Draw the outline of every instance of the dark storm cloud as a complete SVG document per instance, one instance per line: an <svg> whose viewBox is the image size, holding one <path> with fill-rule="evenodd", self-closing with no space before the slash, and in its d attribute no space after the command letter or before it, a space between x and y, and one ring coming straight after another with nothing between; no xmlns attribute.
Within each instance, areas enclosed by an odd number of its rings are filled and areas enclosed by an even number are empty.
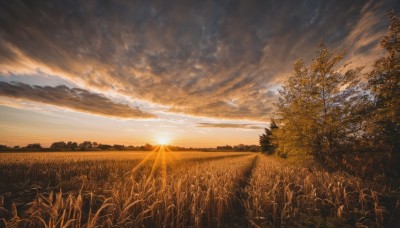
<svg viewBox="0 0 400 228"><path fill-rule="evenodd" d="M197 127L208 128L234 128L251 129L263 129L266 127L257 126L259 125L247 124L243 124L225 123L198 123Z"/></svg>
<svg viewBox="0 0 400 228"><path fill-rule="evenodd" d="M28 100L38 102L54 105L88 113L112 117L125 118L151 118L155 116L124 104L115 103L103 95L91 92L83 89L75 88L69 88L65 86L58 86L54 87L46 86L45 87L39 86L32 86L22 83L16 83L0 82L0 96L4 96L9 97Z"/></svg>
<svg viewBox="0 0 400 228"><path fill-rule="evenodd" d="M116 92L136 98L171 107L170 111L209 117L264 120L268 118L273 109L272 103L277 99L271 90L279 85L291 69L294 61L301 56L308 61L314 54L320 40L324 39L328 46L349 49L355 60L360 55L375 56L380 34L385 31L388 25L384 18L384 11L397 6L394 1L276 1L142 1L10 1L2 0L0 4L0 71L5 74L44 68L61 77L84 80L87 86Z"/></svg>

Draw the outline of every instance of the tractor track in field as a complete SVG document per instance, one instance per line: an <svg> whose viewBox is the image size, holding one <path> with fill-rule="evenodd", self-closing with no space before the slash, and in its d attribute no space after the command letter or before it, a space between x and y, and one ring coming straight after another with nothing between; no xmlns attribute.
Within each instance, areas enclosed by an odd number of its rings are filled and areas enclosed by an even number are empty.
<svg viewBox="0 0 400 228"><path fill-rule="evenodd" d="M259 155L256 155L245 172L242 178L235 189L233 202L232 203L232 211L229 211L224 218L224 223L222 227L231 227L229 228L235 227L239 228L246 227L250 227L249 225L246 208L245 208L244 204L248 198L248 193L246 192L246 188L249 184L252 173L257 164L257 162L259 159Z"/></svg>

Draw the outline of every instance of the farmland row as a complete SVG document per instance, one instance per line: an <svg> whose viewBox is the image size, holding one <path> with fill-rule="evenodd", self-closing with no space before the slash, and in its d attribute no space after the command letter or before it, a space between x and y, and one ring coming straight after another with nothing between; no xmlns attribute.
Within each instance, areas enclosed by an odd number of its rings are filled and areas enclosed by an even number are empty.
<svg viewBox="0 0 400 228"><path fill-rule="evenodd" d="M69 187L79 191L67 191L60 187L58 191L51 191L37 194L33 200L26 202L26 196L14 199L12 205L5 206L3 194L2 199L2 206L1 218L6 218L2 221L11 227L19 225L39 225L53 227L71 226L75 227L105 225L130 226L161 226L165 224L173 227L200 226L217 226L222 224L227 213L230 209L234 198L234 190L244 177L256 155L242 155L221 158L217 156L204 162L200 159L188 159L173 163L165 163L169 175L165 175L163 167L163 159L148 160L142 165L142 169L124 173L123 167L135 167L138 163L132 164L125 161L108 161L103 163L98 161L91 163L89 161L65 164L54 171L56 173L72 173L73 178L81 178L80 186ZM82 166L96 176L108 173L105 181L92 181L90 176L82 176L80 172L74 172L74 169L82 169ZM68 187L61 184L66 179L62 175L59 179L61 186ZM56 167L48 167L48 172ZM39 181L40 177L34 180Z"/></svg>
<svg viewBox="0 0 400 228"><path fill-rule="evenodd" d="M248 214L249 223L253 226L268 227L272 226L299 227L311 226L324 227L342 227L347 225L361 227L394 227L399 224L400 196L393 197L389 203L381 204L384 197L382 190L384 186L375 186L371 183L367 183L359 178L341 172L329 173L321 169L306 167L296 164L285 163L273 157L261 156L254 170L249 184L246 188L248 198L245 204Z"/></svg>
<svg viewBox="0 0 400 228"><path fill-rule="evenodd" d="M141 160L151 153L151 151L93 151L79 152L70 151L66 152L29 152L7 153L0 153L0 164L22 164L55 163L73 162L92 161L104 161L111 160L118 161L137 160ZM196 160L209 159L215 157L224 157L248 154L250 152L209 152L187 151L174 151L172 155L179 160L185 160L192 159ZM158 147L153 152L156 152Z"/></svg>
<svg viewBox="0 0 400 228"><path fill-rule="evenodd" d="M44 154L34 153L28 154L31 158L24 158L19 154L15 155L20 157L11 162L11 154L7 154L9 157L1 155L0 164L0 194L8 193L18 194L21 190L26 193L27 189L35 190L35 192L47 191L61 189L68 191L79 189L84 184L85 190L92 190L102 183L116 181L124 181L131 176L133 168L137 167L136 173L144 173L149 172L157 157L157 152L152 153L148 152L138 154L134 153L129 156L125 153L114 153L114 155L106 153L97 154L96 159L91 159L96 153L78 154L72 159L73 153L67 153L56 155L51 154L47 156ZM168 155L174 158L166 159L167 167L170 170L178 166L190 163L199 163L231 157L238 157L248 155L248 153L238 153L234 154L224 153L207 153L197 154L196 152L186 153L174 153ZM138 163L143 163L138 167ZM148 156L147 160L143 159ZM139 178L141 176L135 175Z"/></svg>
<svg viewBox="0 0 400 228"><path fill-rule="evenodd" d="M137 227L262 227L298 227L311 226L344 227L348 226L395 227L400 224L400 199L397 195L388 199L387 192L394 189L378 186L342 172L327 172L320 167L288 162L278 158L248 153L238 154L217 154L210 156L189 155L185 157L163 151L133 160L122 159L80 160L72 162L48 161L44 163L12 164L6 169L5 164L0 164L1 175L6 176L12 185L4 185L19 190L19 194L0 193L0 226L5 225L11 227L27 225L47 227L91 227L98 226ZM12 174L18 175L17 179L30 180L29 184L13 182ZM20 170L10 170L11 167Z"/></svg>

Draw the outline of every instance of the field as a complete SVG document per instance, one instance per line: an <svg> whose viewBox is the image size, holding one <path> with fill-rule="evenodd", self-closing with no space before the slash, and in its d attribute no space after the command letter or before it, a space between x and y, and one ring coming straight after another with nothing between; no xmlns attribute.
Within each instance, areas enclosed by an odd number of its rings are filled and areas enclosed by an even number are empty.
<svg viewBox="0 0 400 228"><path fill-rule="evenodd" d="M293 162L257 153L195 152L171 152L164 146L152 152L93 152L21 153L5 153L0 155L0 227L177 227L318 227L395 227L400 225L400 199L394 187L387 183L362 179L340 172L328 172L310 162Z"/></svg>

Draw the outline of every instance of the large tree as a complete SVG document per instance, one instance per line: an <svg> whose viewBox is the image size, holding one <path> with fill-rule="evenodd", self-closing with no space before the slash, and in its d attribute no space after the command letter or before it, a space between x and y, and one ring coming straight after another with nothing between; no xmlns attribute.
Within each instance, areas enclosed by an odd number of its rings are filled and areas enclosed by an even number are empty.
<svg viewBox="0 0 400 228"><path fill-rule="evenodd" d="M372 133L375 137L376 143L380 148L385 147L392 153L400 153L400 18L395 15L394 11L388 12L388 17L390 21L390 25L388 33L381 41L381 46L387 51L387 55L381 58L376 61L372 70L368 76L368 84L367 88L371 91L373 101L371 107L371 119L373 132Z"/></svg>
<svg viewBox="0 0 400 228"><path fill-rule="evenodd" d="M298 60L294 65L294 70L292 74L279 92L279 101L276 105L277 109L277 116L282 128L281 141L287 152L292 153L299 153L312 154L317 158L323 160L327 157L339 155L344 151L344 146L350 137L353 137L358 129L353 128L354 124L354 117L350 111L357 105L357 101L360 95L360 91L357 87L359 82L358 77L362 68L352 69L349 70L347 64L338 69L338 65L342 60L345 54L344 52L338 52L330 51L322 44L321 44L316 57L309 66L306 66L303 60Z"/></svg>

